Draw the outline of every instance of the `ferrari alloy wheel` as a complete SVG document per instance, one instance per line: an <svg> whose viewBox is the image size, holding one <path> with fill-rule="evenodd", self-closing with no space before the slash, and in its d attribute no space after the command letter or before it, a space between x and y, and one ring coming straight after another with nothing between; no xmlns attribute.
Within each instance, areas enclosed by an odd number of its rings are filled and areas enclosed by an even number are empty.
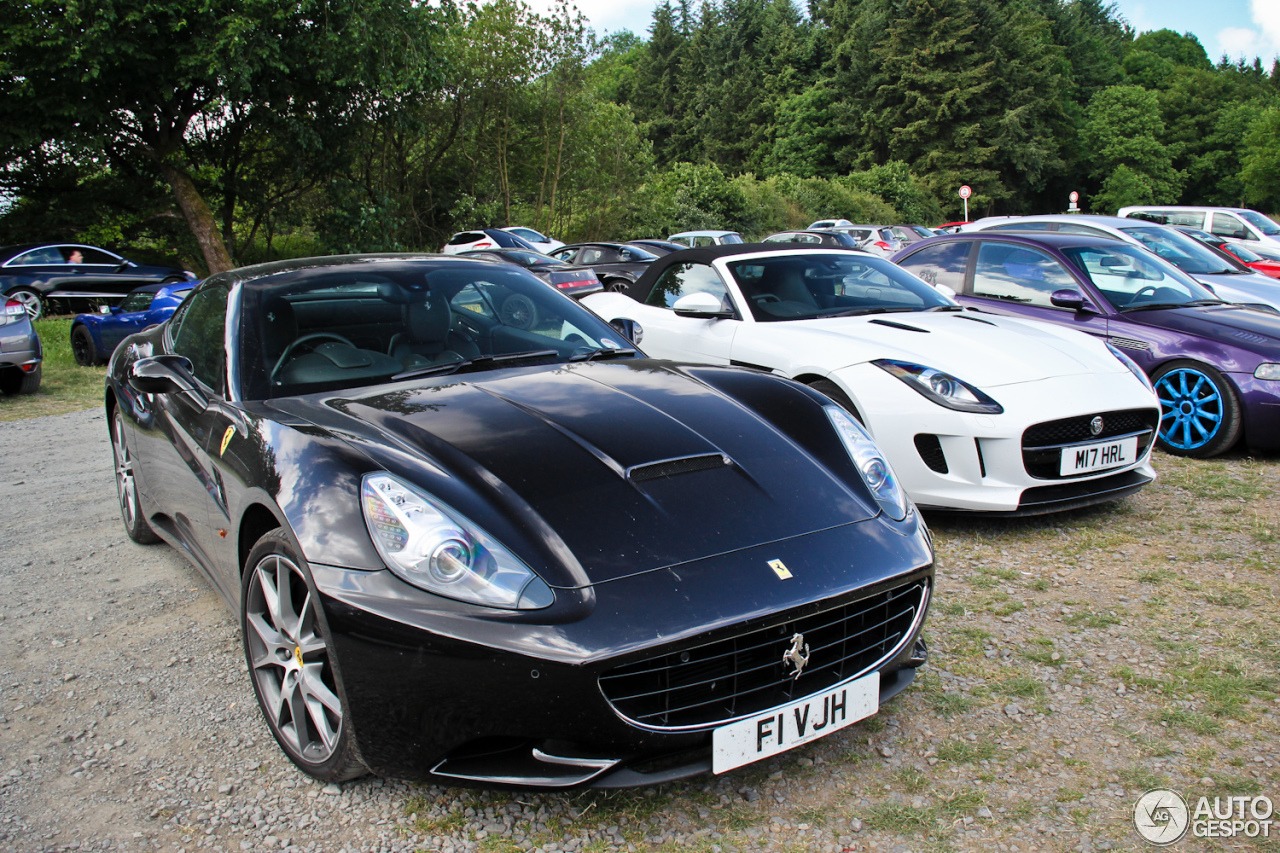
<svg viewBox="0 0 1280 853"><path fill-rule="evenodd" d="M625 293L629 290L630 282L622 279L610 279L605 282L604 290L607 292Z"/></svg>
<svg viewBox="0 0 1280 853"><path fill-rule="evenodd" d="M279 528L263 536L253 548L246 565L242 603L243 642L257 700L272 734L290 759L307 774L324 781L341 781L363 775L366 771L356 755L349 724L345 716L330 649L324 635L319 602L302 571L285 534Z"/></svg>
<svg viewBox="0 0 1280 853"><path fill-rule="evenodd" d="M111 424L112 445L117 489L123 523L130 538L140 544L152 544L160 541L143 515L140 504L134 460L128 446L124 428L123 416L117 407L113 413Z"/></svg>
<svg viewBox="0 0 1280 853"><path fill-rule="evenodd" d="M96 347L91 334L85 326L79 325L72 330L71 337L71 345L74 358L77 364L81 366L93 366L99 364L99 358Z"/></svg>
<svg viewBox="0 0 1280 853"><path fill-rule="evenodd" d="M39 293L33 290L27 289L20 289L7 294L10 298L20 303L28 314L29 319L34 320L39 319L43 312L43 302Z"/></svg>
<svg viewBox="0 0 1280 853"><path fill-rule="evenodd" d="M1239 402L1233 389L1218 371L1206 365L1194 362L1180 361L1163 366L1155 373L1153 383L1162 409L1158 438L1162 448L1173 455L1207 458L1224 452L1237 442L1242 426Z"/></svg>

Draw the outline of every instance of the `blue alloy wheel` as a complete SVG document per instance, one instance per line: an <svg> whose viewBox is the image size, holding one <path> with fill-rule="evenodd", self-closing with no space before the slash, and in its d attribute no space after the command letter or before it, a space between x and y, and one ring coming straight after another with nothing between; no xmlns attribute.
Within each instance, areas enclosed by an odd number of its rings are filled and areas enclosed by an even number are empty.
<svg viewBox="0 0 1280 853"><path fill-rule="evenodd" d="M1178 455L1201 457L1214 456L1228 449L1239 438L1240 426L1239 406L1233 391L1219 372L1208 366L1183 362L1166 366L1157 372L1153 383L1162 409L1158 440L1168 452Z"/></svg>

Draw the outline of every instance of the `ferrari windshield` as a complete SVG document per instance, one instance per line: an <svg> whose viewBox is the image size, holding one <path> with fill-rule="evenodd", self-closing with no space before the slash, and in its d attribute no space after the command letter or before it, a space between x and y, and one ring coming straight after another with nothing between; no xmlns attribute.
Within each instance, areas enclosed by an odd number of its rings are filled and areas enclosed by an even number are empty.
<svg viewBox="0 0 1280 853"><path fill-rule="evenodd" d="M1143 310L1220 302L1209 290L1172 265L1138 247L1117 242L1112 244L1062 249L1063 253L1090 279L1115 308L1121 311Z"/></svg>
<svg viewBox="0 0 1280 853"><path fill-rule="evenodd" d="M241 314L239 370L244 399L263 399L353 387L425 375L502 368L530 360L544 363L632 355L631 344L615 330L575 303L518 267L462 260L387 260L292 270L245 283Z"/></svg>
<svg viewBox="0 0 1280 853"><path fill-rule="evenodd" d="M886 260L859 252L804 252L790 255L730 261L727 266L742 292L755 320L762 322L896 312L910 312L955 306L953 302L910 273Z"/></svg>

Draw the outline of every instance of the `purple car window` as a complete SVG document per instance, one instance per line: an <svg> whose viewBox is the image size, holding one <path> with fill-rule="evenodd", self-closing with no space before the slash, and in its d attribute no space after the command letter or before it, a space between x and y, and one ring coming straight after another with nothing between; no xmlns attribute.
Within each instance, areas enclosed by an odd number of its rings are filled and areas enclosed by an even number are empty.
<svg viewBox="0 0 1280 853"><path fill-rule="evenodd" d="M929 246L916 252L899 264L931 285L943 285L958 293L963 291L966 268L971 246L971 242L952 242Z"/></svg>
<svg viewBox="0 0 1280 853"><path fill-rule="evenodd" d="M1007 301L1052 308L1051 295L1056 290L1078 288L1075 280L1059 262L1044 252L1025 246L994 242L985 242L980 245L974 277L974 295L990 297Z"/></svg>

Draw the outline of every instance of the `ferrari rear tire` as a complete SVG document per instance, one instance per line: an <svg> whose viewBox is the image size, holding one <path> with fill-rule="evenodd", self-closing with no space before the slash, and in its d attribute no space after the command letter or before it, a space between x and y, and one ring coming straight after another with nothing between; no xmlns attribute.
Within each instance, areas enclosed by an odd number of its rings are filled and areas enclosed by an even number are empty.
<svg viewBox="0 0 1280 853"><path fill-rule="evenodd" d="M71 346L76 363L81 366L94 366L100 364L102 360L99 354L91 333L84 325L77 325L71 331Z"/></svg>
<svg viewBox="0 0 1280 853"><path fill-rule="evenodd" d="M338 782L356 778L368 772L357 754L354 737L334 664L334 654L321 613L319 597L301 568L303 563L282 529L276 528L258 540L247 559L243 576L241 624L245 656L257 701L272 735L290 760L306 774L323 782Z"/></svg>
<svg viewBox="0 0 1280 853"><path fill-rule="evenodd" d="M864 424L863 418L852 401L838 385L828 380L816 380L809 383L809 387L825 395L855 418L860 424Z"/></svg>
<svg viewBox="0 0 1280 853"><path fill-rule="evenodd" d="M1206 364L1181 359L1162 366L1153 374L1153 383L1162 409L1157 441L1162 449L1173 455L1201 458L1216 456L1230 449L1238 440L1242 431L1242 420L1239 400L1233 388L1220 372Z"/></svg>
<svg viewBox="0 0 1280 853"><path fill-rule="evenodd" d="M118 496L123 524L130 539L139 544L153 544L161 541L147 521L141 508L134 460L128 445L121 412L117 407L112 414L111 429L112 445Z"/></svg>

